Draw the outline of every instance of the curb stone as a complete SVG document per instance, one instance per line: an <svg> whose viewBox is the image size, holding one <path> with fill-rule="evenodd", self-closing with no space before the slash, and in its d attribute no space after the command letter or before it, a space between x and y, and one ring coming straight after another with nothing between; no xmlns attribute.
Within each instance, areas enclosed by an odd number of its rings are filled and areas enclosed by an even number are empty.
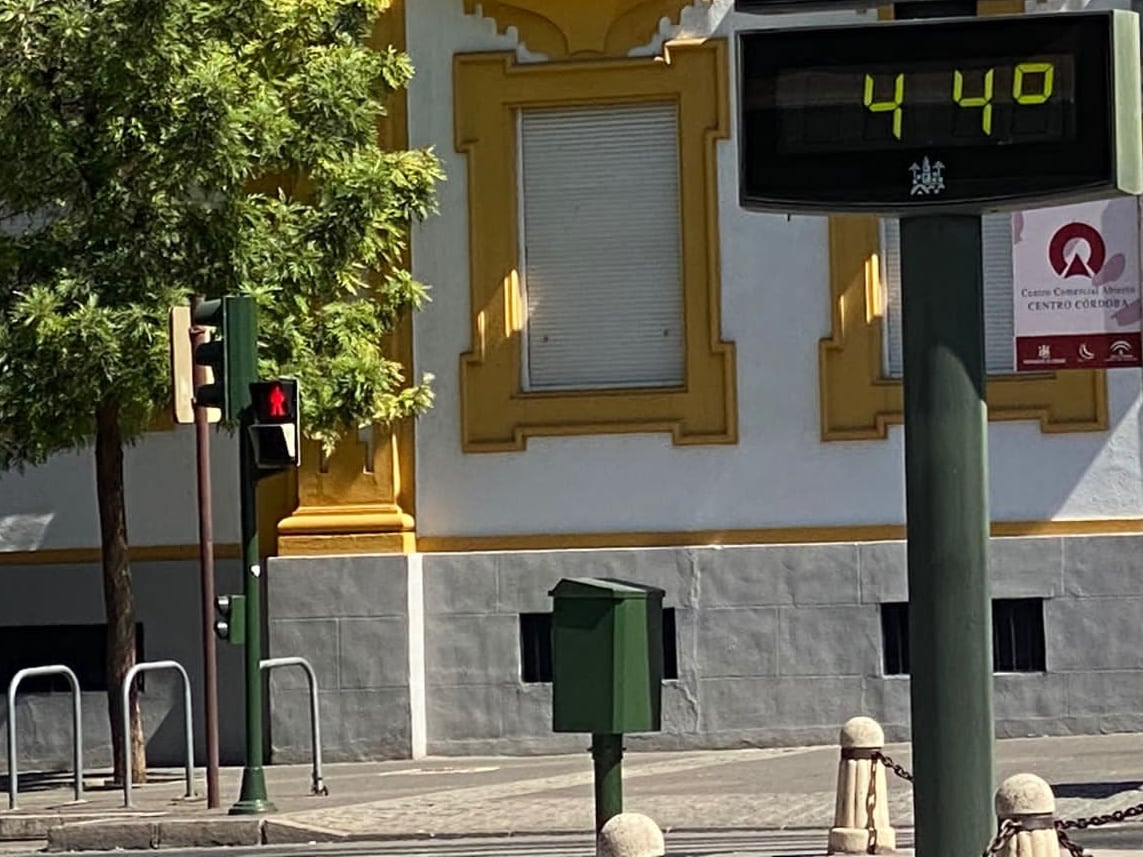
<svg viewBox="0 0 1143 857"><path fill-rule="evenodd" d="M505 830L500 831L431 833L423 830L347 832L279 816L262 818L215 816L203 818L173 818L164 813L137 813L130 817L103 817L81 819L73 815L50 814L22 817L28 824L51 825L42 836L28 836L27 839L46 839L48 852L76 851L151 850L162 848L204 848L224 846L301 845L312 843L338 843L511 838L527 838L536 834L532 832ZM1140 833L1139 825L1123 824L1084 833L1082 841L1089 848L1112 850L1138 846ZM663 833L758 832L820 832L824 838L825 830L815 827L764 828L742 827L695 828L691 826L667 827ZM583 835L583 829L548 831L543 835ZM909 826L900 830L903 839L911 845L913 829Z"/></svg>
<svg viewBox="0 0 1143 857"><path fill-rule="evenodd" d="M0 841L22 841L48 838L48 830L67 824L97 821L128 820L139 820L158 817L165 814L160 812L126 811L120 813L110 812L69 812L30 813L26 814L0 814Z"/></svg>
<svg viewBox="0 0 1143 857"><path fill-rule="evenodd" d="M65 824L48 830L46 850L54 852L88 850L150 850L158 847L159 826L157 821L141 820L130 821L108 820L99 820Z"/></svg>
<svg viewBox="0 0 1143 857"><path fill-rule="evenodd" d="M262 843L271 845L350 842L355 838L345 832L294 821L283 818L268 818L263 821L262 832Z"/></svg>
<svg viewBox="0 0 1143 857"><path fill-rule="evenodd" d="M259 845L263 842L263 820L256 818L211 818L207 819L177 819L161 820L158 825L158 846L166 848L186 848Z"/></svg>
<svg viewBox="0 0 1143 857"><path fill-rule="evenodd" d="M165 847L257 846L262 844L262 819L217 817L204 819L96 820L64 824L47 830L47 852L73 851L150 850Z"/></svg>

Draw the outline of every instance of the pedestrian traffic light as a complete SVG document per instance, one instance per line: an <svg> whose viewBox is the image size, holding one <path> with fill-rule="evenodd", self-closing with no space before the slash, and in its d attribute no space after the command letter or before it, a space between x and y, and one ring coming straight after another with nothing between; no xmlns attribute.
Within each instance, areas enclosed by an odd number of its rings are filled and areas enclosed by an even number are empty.
<svg viewBox="0 0 1143 857"><path fill-rule="evenodd" d="M216 611L218 615L214 624L214 628L218 637L232 644L241 645L245 643L245 595L222 595L216 597L215 602Z"/></svg>
<svg viewBox="0 0 1143 857"><path fill-rule="evenodd" d="M249 386L254 415L253 423L250 427L250 435L257 467L264 470L281 470L297 466L300 461L299 389L297 380L292 378L253 381Z"/></svg>
<svg viewBox="0 0 1143 857"><path fill-rule="evenodd" d="M241 296L226 296L222 298L198 302L192 310L192 320L195 325L214 328L211 340L196 347L194 351L194 364L208 367L213 373L213 381L195 388L194 399L195 406L219 408L225 420L235 419L249 403L249 383L257 376L257 328L255 306L252 298Z"/></svg>

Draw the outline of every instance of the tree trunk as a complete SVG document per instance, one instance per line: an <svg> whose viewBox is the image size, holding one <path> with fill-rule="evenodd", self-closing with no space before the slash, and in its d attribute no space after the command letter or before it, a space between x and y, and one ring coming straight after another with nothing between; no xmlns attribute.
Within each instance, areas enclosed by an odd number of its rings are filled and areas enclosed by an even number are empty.
<svg viewBox="0 0 1143 857"><path fill-rule="evenodd" d="M123 461L123 446L118 405L105 401L98 406L96 417L96 482L101 532L102 576L107 632L106 664L108 704L113 748L115 781L121 783L123 775L123 744L121 690L123 679L136 661L136 617L127 540ZM146 778L145 748L137 693L133 688L129 700L132 722L130 739L132 751L132 778L134 782L144 782Z"/></svg>

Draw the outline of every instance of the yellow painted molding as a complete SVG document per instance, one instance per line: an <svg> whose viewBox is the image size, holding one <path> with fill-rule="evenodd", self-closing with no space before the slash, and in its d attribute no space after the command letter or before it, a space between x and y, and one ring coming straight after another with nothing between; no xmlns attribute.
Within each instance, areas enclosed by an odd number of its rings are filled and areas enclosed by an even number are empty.
<svg viewBox="0 0 1143 857"><path fill-rule="evenodd" d="M658 31L663 17L676 24L682 9L693 4L691 0L526 0L464 0L465 13L476 14L478 5L484 16L496 21L498 32L506 33L509 27L516 28L519 39L531 51L543 54L552 60L575 58L623 57L632 49L650 41Z"/></svg>
<svg viewBox="0 0 1143 857"><path fill-rule="evenodd" d="M460 357L462 446L466 452L522 451L529 436L669 431L675 444L737 443L735 346L721 339L716 143L730 134L726 41L668 43L663 58L610 60L588 63L517 64L512 53L471 54L454 57L456 149L467 156L472 350ZM522 392L518 261L516 121L519 110L528 108L673 101L679 109L681 241L684 301L686 379L683 388L530 393Z"/></svg>
<svg viewBox="0 0 1143 857"><path fill-rule="evenodd" d="M359 507L333 507L303 510L280 523L279 530L280 535L321 534L383 533L412 529L413 519L395 506L385 509L373 506Z"/></svg>
<svg viewBox="0 0 1143 857"><path fill-rule="evenodd" d="M977 16L1005 15L1012 15L1023 14L1025 9L1024 0L977 0Z"/></svg>
<svg viewBox="0 0 1143 857"><path fill-rule="evenodd" d="M876 216L836 216L829 219L829 244L832 332L819 342L819 389L822 439L826 441L884 439L890 425L903 422L903 391L901 381L884 377L882 325L885 308L884 293L879 276L879 230ZM1038 420L1044 433L1105 431L1109 424L1106 379L1103 370L1072 370L1064 372L989 377L986 388L990 420Z"/></svg>
<svg viewBox="0 0 1143 857"><path fill-rule="evenodd" d="M29 566L83 564L100 564L102 557L100 547L79 548L47 549L23 551L0 552L0 566ZM198 561L200 547L196 544L179 545L130 546L129 551L130 562ZM237 559L241 557L240 544L214 544L215 559Z"/></svg>
<svg viewBox="0 0 1143 857"><path fill-rule="evenodd" d="M420 536L417 540L417 551L425 553L581 549L676 547L713 545L753 545L871 542L904 540L906 534L905 525L882 524L875 525L832 526L662 532L633 532L480 536ZM996 521L991 524L991 535L995 537L1130 535L1143 533L1143 518L1041 521Z"/></svg>
<svg viewBox="0 0 1143 857"><path fill-rule="evenodd" d="M332 456L325 461L317 445L307 443L292 491L296 508L283 510L276 518L276 551L283 555L312 554L308 547L320 543L325 549L316 552L357 553L363 544L372 552L411 552L407 535L414 527L415 446L414 421L410 419L391 425L373 426L368 447L347 436ZM401 89L386 104L387 114L378 130L381 145L388 150L405 150L409 146L407 92ZM405 0L389 0L387 9L379 18L371 43L382 50L392 46L401 52L407 48ZM413 367L413 325L411 314L404 315L384 344L386 355L407 367ZM400 263L411 269L411 248Z"/></svg>
<svg viewBox="0 0 1143 857"><path fill-rule="evenodd" d="M325 556L379 554L411 554L417 550L415 533L409 532L391 532L363 535L358 533L341 535L317 536L294 536L284 535L279 538L279 556Z"/></svg>
<svg viewBox="0 0 1143 857"><path fill-rule="evenodd" d="M888 541L905 539L905 526L896 524L654 532L625 532L472 536L416 536L413 532L318 536L286 536L281 539L280 556L352 555L383 553L422 553L701 546L706 545L796 544ZM993 537L1130 535L1143 534L1143 518L1034 521L994 521L990 529ZM0 567L83 564L99 564L101 556L99 547L0 552ZM135 546L129 550L132 562L197 561L199 553L198 545ZM240 559L240 544L215 544L215 559Z"/></svg>

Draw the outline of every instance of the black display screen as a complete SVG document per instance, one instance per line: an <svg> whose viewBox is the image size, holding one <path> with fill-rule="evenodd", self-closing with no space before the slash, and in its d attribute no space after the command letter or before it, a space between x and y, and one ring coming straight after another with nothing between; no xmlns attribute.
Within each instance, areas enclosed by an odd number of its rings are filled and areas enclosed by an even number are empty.
<svg viewBox="0 0 1143 857"><path fill-rule="evenodd" d="M986 206L1018 198L1027 201L1085 188L1114 187L1116 170L1113 13L1081 13L1021 17L927 20L829 28L756 31L740 35L742 196L744 205L770 209L897 210L936 205Z"/></svg>

